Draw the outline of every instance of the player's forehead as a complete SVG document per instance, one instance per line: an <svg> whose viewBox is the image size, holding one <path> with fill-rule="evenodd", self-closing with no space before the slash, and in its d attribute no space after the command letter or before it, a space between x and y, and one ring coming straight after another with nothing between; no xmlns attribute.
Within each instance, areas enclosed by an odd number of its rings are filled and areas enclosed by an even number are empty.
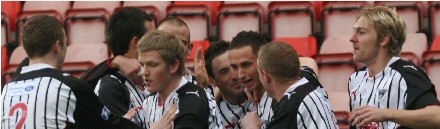
<svg viewBox="0 0 440 129"><path fill-rule="evenodd" d="M254 54L251 46L246 46L242 47L229 50L229 57L228 55L231 64L237 65L242 63L249 62L256 62L257 60L257 56Z"/></svg>
<svg viewBox="0 0 440 129"><path fill-rule="evenodd" d="M229 68L230 66L229 56L229 52L226 52L216 57L212 60L212 68L216 71L218 71L225 68Z"/></svg>
<svg viewBox="0 0 440 129"><path fill-rule="evenodd" d="M157 63L160 62L164 62L164 60L158 51L159 50L154 50L150 51L144 52L139 52L138 55L138 59L140 63L146 63L151 62L149 63L153 62Z"/></svg>

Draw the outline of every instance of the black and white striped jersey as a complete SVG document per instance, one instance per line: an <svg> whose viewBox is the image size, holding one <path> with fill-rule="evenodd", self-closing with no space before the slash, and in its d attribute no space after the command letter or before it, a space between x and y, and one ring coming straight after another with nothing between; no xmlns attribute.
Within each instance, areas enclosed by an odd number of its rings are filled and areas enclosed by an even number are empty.
<svg viewBox="0 0 440 129"><path fill-rule="evenodd" d="M101 104L91 88L84 82L74 77L56 70L48 64L34 64L23 68L20 75L6 85L2 95L2 128L31 128L35 129L44 128L126 128L140 128L125 118L115 116L109 112L107 108Z"/></svg>
<svg viewBox="0 0 440 129"><path fill-rule="evenodd" d="M244 102L238 105L235 105L231 104L223 98L220 102L219 105L221 117L221 121L224 128L227 129L241 129L242 127L240 121L243 116L248 112L252 111L255 106L255 105L246 99Z"/></svg>
<svg viewBox="0 0 440 129"><path fill-rule="evenodd" d="M296 83L290 86L285 92L283 97L277 106L274 110L274 115L268 123L265 123L267 128L279 129L280 128L288 128L311 129L338 129L339 127L337 126L335 117L324 95L318 89L319 85L313 82L309 82L306 78L303 78Z"/></svg>
<svg viewBox="0 0 440 129"><path fill-rule="evenodd" d="M214 95L214 92L212 87L210 86L207 88L205 88L205 91L208 99L209 105L210 114L209 119L210 126L209 129L217 129L222 128L221 125L222 127L220 112L219 106L218 108ZM189 75L186 79L190 82L196 85L197 85L196 77L192 75ZM188 72L189 72L188 68L187 71Z"/></svg>
<svg viewBox="0 0 440 129"><path fill-rule="evenodd" d="M131 80L121 72L117 73L109 74L105 76L99 80L97 85L95 88L95 92L98 96L101 102L115 115L122 116L126 114L131 108L138 107L142 106L143 101L147 98L148 94L140 89L130 81ZM137 113L135 117L132 121L136 123L140 127L146 128L146 123L144 119L145 117L141 116L140 110L137 110Z"/></svg>
<svg viewBox="0 0 440 129"><path fill-rule="evenodd" d="M380 108L399 109L419 109L432 104L438 103L435 91L434 86L423 69L411 63L402 60L398 57L393 57L383 71L374 76L370 76L366 67L361 69L350 76L349 82L350 104L350 109L353 110L361 106L372 106ZM399 124L392 122L372 122L364 126L375 127L390 129L395 129L399 127Z"/></svg>
<svg viewBox="0 0 440 129"><path fill-rule="evenodd" d="M267 95L267 92L265 92L262 97L257 108L257 112L259 116L263 121L265 124L264 123L263 128L265 128L264 124L265 125L270 121L273 115L273 106L278 104L277 103L277 102L272 99L272 98Z"/></svg>
<svg viewBox="0 0 440 129"><path fill-rule="evenodd" d="M177 104L178 108L178 113L173 123L175 129L185 128L206 129L210 127L209 118L210 113L208 101L207 97L206 92L203 88L187 81L183 76L178 88L169 95L163 105L158 104L158 93L153 93L144 101L143 106L143 112L146 118L145 119L147 122L147 128L151 128L149 127L162 116L164 112L170 108L172 104Z"/></svg>

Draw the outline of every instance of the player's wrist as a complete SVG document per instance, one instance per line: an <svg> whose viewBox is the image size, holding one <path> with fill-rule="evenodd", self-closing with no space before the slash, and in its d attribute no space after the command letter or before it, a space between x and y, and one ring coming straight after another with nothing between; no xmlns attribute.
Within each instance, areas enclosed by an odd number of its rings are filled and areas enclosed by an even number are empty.
<svg viewBox="0 0 440 129"><path fill-rule="evenodd" d="M113 57L109 59L108 59L107 63L110 68L113 69L118 69L118 65L117 60L118 62L118 56L114 56L116 57Z"/></svg>

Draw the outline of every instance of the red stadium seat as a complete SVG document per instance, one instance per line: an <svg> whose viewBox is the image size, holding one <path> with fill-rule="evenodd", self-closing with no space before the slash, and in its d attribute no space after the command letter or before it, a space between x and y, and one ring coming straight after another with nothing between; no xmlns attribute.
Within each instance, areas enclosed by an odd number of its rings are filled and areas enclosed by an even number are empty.
<svg viewBox="0 0 440 129"><path fill-rule="evenodd" d="M211 17L211 23L215 25L217 21L217 17L216 17L218 13L219 12L217 12L219 8L223 3L222 1L175 1L174 4L175 5L179 6L184 5L206 5L210 8L211 12L210 11Z"/></svg>
<svg viewBox="0 0 440 129"><path fill-rule="evenodd" d="M408 33L404 44L403 45L401 53L402 52L401 58L405 60L411 61L415 64L420 66L420 63L419 63L422 58L423 52L427 51L428 49L428 44L426 35L422 33Z"/></svg>
<svg viewBox="0 0 440 129"><path fill-rule="evenodd" d="M359 10L364 7L368 7L369 5L367 2L363 1L349 1L351 2L343 1L325 1L323 4L323 10L321 15L322 19L322 21L321 26L324 38L331 37L329 36L344 35L351 34L351 33L353 29L352 27L356 21L356 17Z"/></svg>
<svg viewBox="0 0 440 129"><path fill-rule="evenodd" d="M267 19L268 13L269 12L268 9L269 3L272 1L226 1L223 3L228 4L240 4L255 3L259 4L263 9L262 11L263 19L263 23L267 23Z"/></svg>
<svg viewBox="0 0 440 129"><path fill-rule="evenodd" d="M197 41L206 40L211 36L210 34L212 29L211 28L211 18L209 17L212 17L210 8L206 5L172 5L174 6L169 6L167 9L167 16L174 16L179 18L183 20L188 26L191 34L190 41Z"/></svg>
<svg viewBox="0 0 440 129"><path fill-rule="evenodd" d="M1 34L2 32L1 39L1 44L2 46L5 45L10 42L10 29L9 29L11 24L10 24L9 20L9 16L4 12L2 12L1 17Z"/></svg>
<svg viewBox="0 0 440 129"><path fill-rule="evenodd" d="M188 55L185 63L185 67L189 68L193 68L194 66L194 59L196 52L199 47L202 47L204 53L211 44L209 40L204 40L202 41L191 41L191 42L193 45L190 55Z"/></svg>
<svg viewBox="0 0 440 129"><path fill-rule="evenodd" d="M318 53L317 47L318 49L316 38L312 36L309 37L293 38L278 38L273 40L272 42L276 42L279 41L288 43L290 45L297 51L298 55L304 56L311 57Z"/></svg>
<svg viewBox="0 0 440 129"><path fill-rule="evenodd" d="M170 1L123 1L123 6L125 7L130 6L143 7L147 6L151 6L155 7L158 11L158 14L160 15L156 15L159 22L160 21L166 17L166 8L170 5L172 5L172 2Z"/></svg>
<svg viewBox="0 0 440 129"><path fill-rule="evenodd" d="M437 36L433 42L432 47L431 45L431 50L424 53L423 56L423 63L422 65L425 69L431 80L436 87L437 92L437 96L440 100L440 80L437 78L440 78L440 36Z"/></svg>
<svg viewBox="0 0 440 129"><path fill-rule="evenodd" d="M223 4L220 8L218 16L218 23L217 36L219 40L231 41L233 37L234 37L240 32L244 30L247 31L251 30L257 32L264 35L263 28L262 18L263 14L263 9L260 4L256 3L250 3L234 4L230 3L232 4Z"/></svg>
<svg viewBox="0 0 440 129"><path fill-rule="evenodd" d="M11 81L14 74L18 66L27 56L26 52L25 51L23 46L17 46L19 47L15 48L11 55L9 63L4 69L4 71L2 71L4 75L2 75L2 84L6 84L10 81Z"/></svg>
<svg viewBox="0 0 440 129"><path fill-rule="evenodd" d="M357 70L362 65L358 63L353 61L353 55L352 53L353 49L352 44L349 40L351 35L344 35L342 36L335 36L329 37L325 39L321 47L319 54L313 57L318 63L319 70L318 77L319 75L319 80L324 87L326 87L327 91L346 92L348 84L348 80L351 74ZM335 49L335 47L336 46L339 48Z"/></svg>
<svg viewBox="0 0 440 129"><path fill-rule="evenodd" d="M120 1L74 1L73 6L72 4L72 9L95 9L100 8L105 10L110 13L108 14L113 14L113 12L115 9L116 8L121 7L121 4L122 5Z"/></svg>
<svg viewBox="0 0 440 129"><path fill-rule="evenodd" d="M5 68L6 68L8 64L8 60L7 47L4 45L2 45L1 50L1 64L2 64L1 68L2 72L1 70L1 76L3 76L5 72Z"/></svg>
<svg viewBox="0 0 440 129"><path fill-rule="evenodd" d="M430 1L429 4L428 14L429 22L430 23L429 26L431 31L432 37L433 39L438 36L440 36L440 2L438 1Z"/></svg>
<svg viewBox="0 0 440 129"><path fill-rule="evenodd" d="M337 119L339 124L339 122L344 123L346 123L346 121L343 121L348 119L348 117L344 115L345 113L343 112L349 112L350 110L350 106L349 108L350 102L350 97L348 91L347 92L348 86L348 82L345 86L345 91L339 91L341 92L335 91L328 91L329 88L325 87L327 91L330 102L332 107L335 112L336 119ZM337 112L340 112L340 114L338 113L337 115ZM348 81L348 78L347 79Z"/></svg>
<svg viewBox="0 0 440 129"><path fill-rule="evenodd" d="M67 47L67 50L65 60L62 68L63 72L69 73L74 76L79 78L80 77L96 65L109 58L109 51L106 44L102 43L92 43L88 44L73 44Z"/></svg>
<svg viewBox="0 0 440 129"><path fill-rule="evenodd" d="M10 21L10 27L11 31L15 31L15 26L16 28L15 22L17 21L17 17L22 8L21 3L20 1L2 1L1 4L1 11L4 12L9 15Z"/></svg>
<svg viewBox="0 0 440 129"><path fill-rule="evenodd" d="M378 6L386 6L395 7L398 13L404 17L406 24L408 33L416 33L422 30L422 14L421 10L422 2L420 1L375 1L375 5Z"/></svg>
<svg viewBox="0 0 440 129"><path fill-rule="evenodd" d="M314 11L314 7L312 2L287 1L279 2L274 1L269 4L268 24L269 28L269 33L272 39L275 39L281 37L306 37L311 35L315 32Z"/></svg>

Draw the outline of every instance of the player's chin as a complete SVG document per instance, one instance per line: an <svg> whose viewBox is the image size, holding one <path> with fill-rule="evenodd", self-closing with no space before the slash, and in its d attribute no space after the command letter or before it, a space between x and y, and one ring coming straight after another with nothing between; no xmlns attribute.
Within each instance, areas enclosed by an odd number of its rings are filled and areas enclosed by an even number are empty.
<svg viewBox="0 0 440 129"><path fill-rule="evenodd" d="M151 92L156 92L157 90L154 86L148 85L147 84L146 88L148 92L153 93Z"/></svg>

